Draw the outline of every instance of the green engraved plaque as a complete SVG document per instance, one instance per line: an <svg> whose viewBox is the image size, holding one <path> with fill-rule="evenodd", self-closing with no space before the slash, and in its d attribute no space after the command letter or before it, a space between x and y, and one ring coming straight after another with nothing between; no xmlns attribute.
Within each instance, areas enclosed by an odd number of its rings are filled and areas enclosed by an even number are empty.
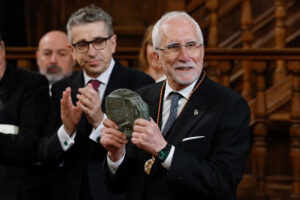
<svg viewBox="0 0 300 200"><path fill-rule="evenodd" d="M115 90L109 94L106 98L106 104L105 102L107 116L118 125L120 131L124 133L128 139L130 138L133 131L133 124L136 119L141 118L148 120L150 120L149 108L148 106L137 93L131 90L122 88Z"/></svg>

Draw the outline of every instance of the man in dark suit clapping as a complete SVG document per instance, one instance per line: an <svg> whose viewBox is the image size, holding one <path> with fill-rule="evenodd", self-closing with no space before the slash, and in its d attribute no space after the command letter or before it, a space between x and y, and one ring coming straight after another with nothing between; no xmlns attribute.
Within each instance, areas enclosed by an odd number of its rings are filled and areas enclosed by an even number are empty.
<svg viewBox="0 0 300 200"><path fill-rule="evenodd" d="M210 80L203 69L204 48L203 38L200 27L194 19L184 12L171 12L166 14L155 24L152 35L153 46L166 75L166 81L144 87L137 91L150 107L150 114L153 120L137 119L134 124L131 141L127 141L125 135L119 131L117 125L107 118L103 122L105 127L101 131L101 143L109 151L105 171L105 180L111 191L115 193L126 193L128 200L171 200L194 199L209 200L216 199L236 200L236 188L242 177L249 149L249 108L247 102L235 92Z"/></svg>
<svg viewBox="0 0 300 200"><path fill-rule="evenodd" d="M113 31L112 20L110 16L100 8L91 5L80 9L73 14L69 19L67 26L68 35L74 58L83 70L79 72L75 72L69 77L55 83L52 88L50 120L46 129L45 137L40 146L40 159L49 166L59 166L53 176L51 174L50 188L54 194L53 199L57 200L61 199L68 200L98 200L117 199L122 197L113 196L107 191L103 181L103 177L102 173L99 169L106 156L106 151L99 142L101 128L99 126L103 118L105 98L109 93L116 89L123 88L136 89L155 82L150 76L138 71L124 67L116 60L111 56L115 53L116 45L116 36Z"/></svg>

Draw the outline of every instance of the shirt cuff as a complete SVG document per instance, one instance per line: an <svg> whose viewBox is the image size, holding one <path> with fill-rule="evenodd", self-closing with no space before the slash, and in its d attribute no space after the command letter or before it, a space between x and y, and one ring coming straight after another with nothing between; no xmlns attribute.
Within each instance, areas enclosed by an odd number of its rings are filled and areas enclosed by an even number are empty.
<svg viewBox="0 0 300 200"><path fill-rule="evenodd" d="M103 124L103 120L107 118L106 114L104 113L103 119L102 121L96 129L93 128L93 129L89 137L90 139L97 143L99 143L101 134L101 130L104 126Z"/></svg>
<svg viewBox="0 0 300 200"><path fill-rule="evenodd" d="M124 152L124 156L119 160L115 162L113 162L109 157L107 153L107 161L108 167L111 173L114 174L115 174L118 168L121 164L123 161L125 157L125 153Z"/></svg>
<svg viewBox="0 0 300 200"><path fill-rule="evenodd" d="M58 131L59 132L57 132L60 143L63 150L66 151L72 146L73 146L75 142L74 139L76 135L76 130L75 132L71 137L68 135L64 129L64 127L62 124L61 126Z"/></svg>
<svg viewBox="0 0 300 200"><path fill-rule="evenodd" d="M164 168L168 170L169 170L171 165L174 154L175 148L172 144L172 146L170 152L165 161L161 163Z"/></svg>

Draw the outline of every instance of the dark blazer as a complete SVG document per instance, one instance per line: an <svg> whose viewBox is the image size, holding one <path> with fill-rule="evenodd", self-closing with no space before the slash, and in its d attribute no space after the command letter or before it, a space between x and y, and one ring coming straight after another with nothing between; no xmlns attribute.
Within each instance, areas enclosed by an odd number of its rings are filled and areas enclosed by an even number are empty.
<svg viewBox="0 0 300 200"><path fill-rule="evenodd" d="M0 133L0 199L19 200L37 200L42 199L39 178L41 176L39 167L36 163L36 156L37 146L39 139L42 135L44 127L47 121L47 115L49 100L49 88L47 79L41 75L20 69L12 65L7 65L4 75L0 82L0 124L1 128L6 125L12 125L19 128L18 134L12 134L18 132L2 130Z"/></svg>
<svg viewBox="0 0 300 200"><path fill-rule="evenodd" d="M117 193L127 191L127 199L132 200L151 199L160 200L205 199L236 199L236 188L242 177L249 149L249 110L247 102L236 93L231 90L216 83L206 77L190 98L183 111L167 134L166 139L168 143L175 146L175 150L170 170L167 170L156 160L153 166L150 175L146 175L144 171L144 163L151 158L151 155L139 149L130 143L126 146L127 151L124 161L120 166L115 175L110 174L106 164L104 165L105 171L105 182L112 192ZM157 118L158 112L159 99L162 83L159 83L139 89L138 92L149 105L150 109L150 113L155 122Z"/></svg>
<svg viewBox="0 0 300 200"><path fill-rule="evenodd" d="M102 162L105 160L107 152L100 144L93 141L89 138L92 128L88 123L84 115L78 125L76 132L75 143L71 148L64 152L59 141L57 134L57 130L62 125L60 114L60 100L62 96L62 92L70 85L72 91L71 95L74 103L76 102L76 95L78 92L78 88L84 87L84 81L83 72L74 72L71 76L60 81L53 85L52 89L50 117L46 132L47 138L43 143L40 151L43 162L48 164L48 166L55 163L61 166L58 171L51 175L52 182L50 186L53 193L53 199L75 200L79 199L81 194L90 191L91 195L91 199L100 200L115 199L122 198L119 196L112 196L107 190L104 184L101 170ZM117 60L110 77L102 102L102 108L105 112L105 97L114 90L120 88L128 88L133 90L155 82L152 78L142 72L123 67ZM87 199L88 197L81 197L81 199Z"/></svg>

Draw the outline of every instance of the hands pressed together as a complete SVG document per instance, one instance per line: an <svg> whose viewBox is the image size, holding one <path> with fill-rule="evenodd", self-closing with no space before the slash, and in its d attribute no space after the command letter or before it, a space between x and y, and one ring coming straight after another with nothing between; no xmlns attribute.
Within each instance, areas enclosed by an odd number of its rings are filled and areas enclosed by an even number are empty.
<svg viewBox="0 0 300 200"><path fill-rule="evenodd" d="M139 148L156 156L161 149L165 147L167 143L164 138L157 124L151 119L151 121L146 120L140 118L135 121L134 124L131 142ZM118 126L114 122L109 119L104 119L103 122L104 126L101 131L101 136L100 143L108 150L110 159L115 162L121 159L125 152L125 145L127 142L126 136L122 132L118 131Z"/></svg>
<svg viewBox="0 0 300 200"><path fill-rule="evenodd" d="M61 103L61 117L65 130L70 136L74 133L83 113L85 114L88 121L94 128L97 128L101 122L103 118L103 112L101 108L100 98L97 92L93 88L91 84L88 84L87 87L81 88L79 90L79 94L77 94L78 101L77 101L75 106L73 103L71 97L71 88L69 87L64 91L62 96Z"/></svg>

